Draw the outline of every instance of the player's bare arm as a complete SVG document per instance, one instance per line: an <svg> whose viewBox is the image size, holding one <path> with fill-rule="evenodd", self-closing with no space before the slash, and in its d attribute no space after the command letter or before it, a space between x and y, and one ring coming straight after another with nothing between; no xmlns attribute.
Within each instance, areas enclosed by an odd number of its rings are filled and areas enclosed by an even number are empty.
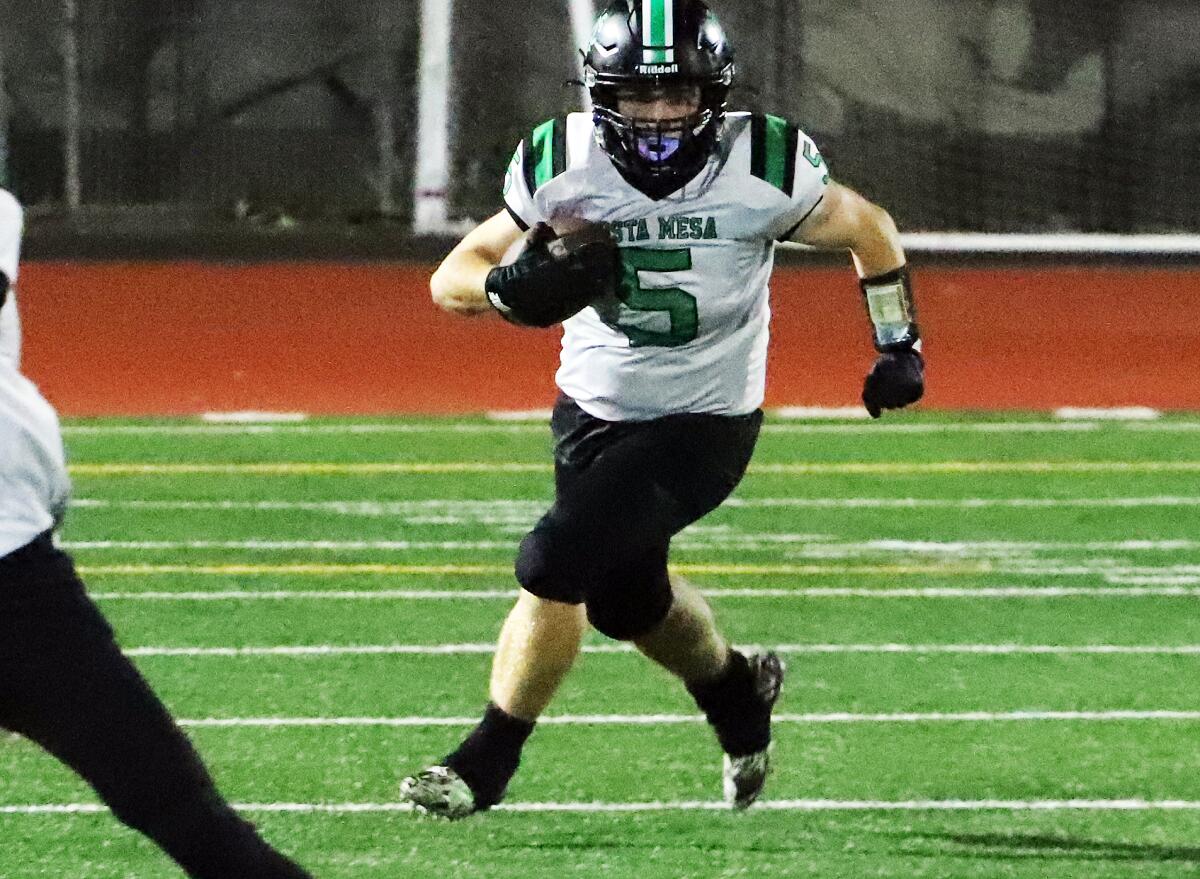
<svg viewBox="0 0 1200 879"><path fill-rule="evenodd" d="M874 330L874 345L880 356L865 380L861 399L872 417L878 418L884 409L899 409L918 401L924 393L924 368L911 284L897 226L888 213L848 187L831 181L819 203L792 234L792 240L823 249L849 249L852 255Z"/></svg>
<svg viewBox="0 0 1200 879"><path fill-rule="evenodd" d="M564 224L562 237L548 224L540 221L527 232L522 250L514 261L502 264L508 249L519 240L521 229L507 212L499 213L476 228L452 251L430 280L435 301L454 313L472 315L494 310L511 323L543 329L566 320L588 305L615 292L621 274L619 249L607 227L596 223L572 223L570 232Z"/></svg>
<svg viewBox="0 0 1200 879"><path fill-rule="evenodd" d="M438 306L452 313L468 316L491 313L495 310L489 301L485 288L486 279L490 271L501 263L505 254L522 236L523 232L507 211L501 211L482 223L464 237L444 259L430 279L430 287L433 300Z"/></svg>
<svg viewBox="0 0 1200 879"><path fill-rule="evenodd" d="M874 204L852 189L836 182L830 182L820 202L794 232L790 240L827 250L846 249L850 250L860 277L869 278L892 272L904 265L906 260L896 225L886 210Z"/></svg>

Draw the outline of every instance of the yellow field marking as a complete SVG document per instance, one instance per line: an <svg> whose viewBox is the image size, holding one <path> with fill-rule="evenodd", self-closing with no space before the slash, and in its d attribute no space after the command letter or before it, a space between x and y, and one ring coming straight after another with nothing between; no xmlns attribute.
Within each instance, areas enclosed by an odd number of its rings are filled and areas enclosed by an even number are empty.
<svg viewBox="0 0 1200 879"><path fill-rule="evenodd" d="M143 475L229 475L298 476L407 474L512 473L551 473L551 464L503 462L459 462L368 462L348 463L326 462L196 463L77 463L68 467L72 475L97 477ZM1200 472L1200 460L1175 461L997 461L780 463L752 465L751 473L785 475L910 475L914 474L1045 473L1085 474L1094 473L1163 473Z"/></svg>
<svg viewBox="0 0 1200 879"><path fill-rule="evenodd" d="M234 564L162 565L141 564L129 565L78 565L79 573L85 576L119 575L126 576L189 575L251 576L258 575L315 576L340 575L512 575L512 564L480 565L414 565L365 563L361 564ZM865 565L849 566L780 564L770 565L728 564L683 564L670 566L673 572L683 575L740 575L759 576L778 575L801 576L852 575L973 575L993 572L993 565L984 562L976 564L936 565Z"/></svg>
<svg viewBox="0 0 1200 879"><path fill-rule="evenodd" d="M946 461L942 462L868 462L763 464L750 467L751 472L773 474L857 474L898 475L936 473L947 474L1000 473L1101 473L1124 472L1200 472L1200 461Z"/></svg>

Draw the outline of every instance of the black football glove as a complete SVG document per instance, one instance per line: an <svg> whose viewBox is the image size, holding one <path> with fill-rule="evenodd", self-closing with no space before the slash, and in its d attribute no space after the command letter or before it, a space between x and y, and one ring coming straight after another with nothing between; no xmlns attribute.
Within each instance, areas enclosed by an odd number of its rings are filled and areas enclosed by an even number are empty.
<svg viewBox="0 0 1200 879"><path fill-rule="evenodd" d="M922 397L924 390L924 360L918 351L909 348L881 353L865 380L862 395L863 402L871 418L879 418L883 409L899 409L916 402Z"/></svg>
<svg viewBox="0 0 1200 879"><path fill-rule="evenodd" d="M527 232L525 248L513 263L491 269L485 283L485 290L492 305L510 322L525 326L548 327L567 319L598 299L616 293L622 273L619 247L607 228L598 224L589 224L577 231L558 237L549 224L539 223Z"/></svg>

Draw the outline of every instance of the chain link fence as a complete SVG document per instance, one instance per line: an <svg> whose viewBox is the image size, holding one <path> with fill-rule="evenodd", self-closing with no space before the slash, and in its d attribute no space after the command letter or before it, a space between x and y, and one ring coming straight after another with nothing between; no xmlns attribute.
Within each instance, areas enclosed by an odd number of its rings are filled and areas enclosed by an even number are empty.
<svg viewBox="0 0 1200 879"><path fill-rule="evenodd" d="M733 105L792 117L819 143L837 177L884 204L908 230L1200 232L1200 5L1193 0L1094 0L1086 5L1037 0L766 0L752 4L711 0L735 42L740 72ZM177 231L232 219L276 225L410 220L415 182L422 26L420 0L4 0L0 50L0 173L25 201L48 212L122 212ZM456 0L451 32L449 215L477 220L499 209L499 182L517 140L543 118L580 107L578 54L565 1Z"/></svg>

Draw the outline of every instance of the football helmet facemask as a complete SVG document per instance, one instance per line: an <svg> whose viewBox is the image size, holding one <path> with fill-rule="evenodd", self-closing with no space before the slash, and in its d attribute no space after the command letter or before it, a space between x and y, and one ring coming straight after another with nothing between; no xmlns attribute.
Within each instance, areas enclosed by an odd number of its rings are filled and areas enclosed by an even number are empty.
<svg viewBox="0 0 1200 879"><path fill-rule="evenodd" d="M717 147L734 73L733 49L716 17L701 0L616 0L598 17L584 61L584 82L590 91L597 141L625 178L635 187L656 199L679 189L702 169ZM683 108L683 114L665 119L653 108Z"/></svg>

